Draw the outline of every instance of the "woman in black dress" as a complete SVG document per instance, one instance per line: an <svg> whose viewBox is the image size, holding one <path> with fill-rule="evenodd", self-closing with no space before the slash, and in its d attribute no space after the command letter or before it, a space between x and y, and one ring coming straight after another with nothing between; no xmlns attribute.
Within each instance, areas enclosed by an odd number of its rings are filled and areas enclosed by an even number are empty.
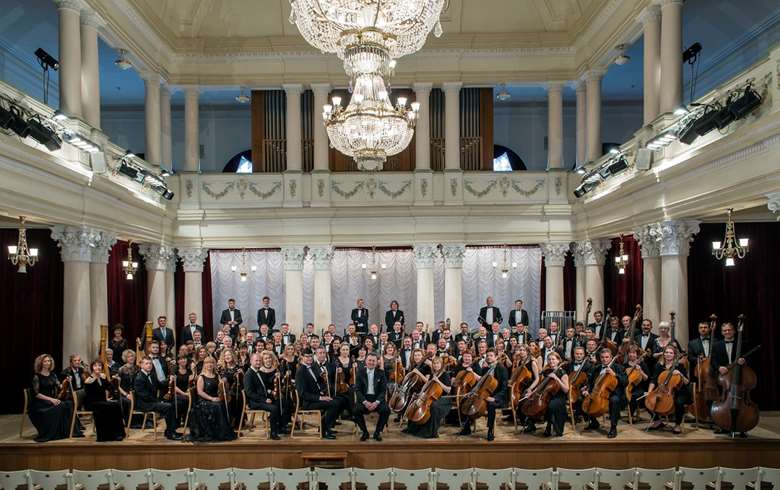
<svg viewBox="0 0 780 490"><path fill-rule="evenodd" d="M130 410L131 404L130 397L134 387L134 382L138 368L136 364L136 356L134 350L126 349L122 354L122 360L124 364L118 369L120 399L122 404L124 421L126 425L127 420L130 415Z"/></svg>
<svg viewBox="0 0 780 490"><path fill-rule="evenodd" d="M113 400L108 400L108 396L113 390L111 383L103 372L103 364L99 359L90 364L90 375L85 381L85 396L83 402L84 409L93 412L94 420L98 442L123 440L125 436L125 429L123 419L122 407L119 401Z"/></svg>
<svg viewBox="0 0 780 490"><path fill-rule="evenodd" d="M562 361L560 355L556 352L551 352L547 358L547 366L542 375L549 379L548 383L557 383L559 387L558 391L551 397L545 416L547 426L544 433L545 437L553 436L558 437L562 436L564 432L564 428L567 417L567 410L566 405L569 388L569 382L568 375L561 365Z"/></svg>
<svg viewBox="0 0 780 490"><path fill-rule="evenodd" d="M531 374L531 380L526 386L519 390L521 398L529 395L540 381L539 368L538 362L531 354L526 344L518 344L513 355L513 362L516 366L510 375L510 381L514 381L513 374L515 374L515 370L520 370L524 366ZM519 402L515 407L517 421L524 426L523 433L534 433L536 429L535 421L531 417L527 417L519 408Z"/></svg>
<svg viewBox="0 0 780 490"><path fill-rule="evenodd" d="M177 365L175 373L175 398L176 402L175 409L178 422L177 426L181 426L186 418L190 394L189 389L192 382L194 382L194 376L188 367L189 359L185 356L180 356L177 360Z"/></svg>
<svg viewBox="0 0 780 490"><path fill-rule="evenodd" d="M431 361L430 371L439 375L434 374L443 392L442 396L431 404L430 411L431 413L429 418L424 424L419 424L409 421L407 427L403 432L422 438L439 438L438 431L440 426L446 415L450 412L451 406L451 402L448 396L451 390L451 377L449 373L443 366L443 359L440 357L434 357ZM430 377L426 376L426 380Z"/></svg>
<svg viewBox="0 0 780 490"><path fill-rule="evenodd" d="M56 376L53 372L55 366L53 358L47 354L42 354L35 359L34 366L34 373L31 386L31 398L28 414L31 421L39 433L34 440L41 442L68 438L73 412L73 401L62 401L57 398L60 384ZM80 427L76 427L74 431L74 437L83 437Z"/></svg>
<svg viewBox="0 0 780 490"><path fill-rule="evenodd" d="M217 441L227 441L235 439L236 435L229 422L225 401L218 396L220 380L217 375L215 369L216 361L210 356L203 359L203 369L196 382L197 394L190 420L191 440L200 442Z"/></svg>
<svg viewBox="0 0 780 490"><path fill-rule="evenodd" d="M113 352L113 359L117 364L121 364L124 351L128 349L128 342L123 336L123 331L124 327L120 324L116 324L113 328L113 337L109 341L109 348L111 348Z"/></svg>
<svg viewBox="0 0 780 490"><path fill-rule="evenodd" d="M677 435L682 433L681 425L685 412L686 405L692 402L688 389L689 380L686 368L678 363L678 349L672 345L667 345L662 352L662 358L655 366L648 389L649 394L659 385L659 376L665 371L670 370L672 374L680 376L682 383L678 388L674 396L674 426L672 432ZM660 430L664 425L663 421L658 418L657 414L653 414L653 422L647 430Z"/></svg>

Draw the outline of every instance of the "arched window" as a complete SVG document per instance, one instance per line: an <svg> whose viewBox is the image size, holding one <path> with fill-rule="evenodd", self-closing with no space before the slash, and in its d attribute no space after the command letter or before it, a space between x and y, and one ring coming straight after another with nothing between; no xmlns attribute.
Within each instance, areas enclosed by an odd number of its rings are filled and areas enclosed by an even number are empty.
<svg viewBox="0 0 780 490"><path fill-rule="evenodd" d="M519 170L526 170L526 166L520 157L511 149L502 145L495 144L494 148L493 171L509 172Z"/></svg>
<svg viewBox="0 0 780 490"><path fill-rule="evenodd" d="M239 153L232 157L223 168L223 173L253 173L253 164L251 158L251 150L246 150Z"/></svg>

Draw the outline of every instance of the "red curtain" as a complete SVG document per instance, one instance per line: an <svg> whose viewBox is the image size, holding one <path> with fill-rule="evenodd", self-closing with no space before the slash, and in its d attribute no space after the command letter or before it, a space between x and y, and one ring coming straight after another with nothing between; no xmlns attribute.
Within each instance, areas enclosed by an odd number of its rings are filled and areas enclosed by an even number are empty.
<svg viewBox="0 0 780 490"><path fill-rule="evenodd" d="M118 241L110 251L107 273L108 299L108 315L109 325L122 324L125 328L124 335L130 345L134 345L135 339L142 335L143 326L147 320L148 293L147 288L147 275L143 260L138 250L137 244L132 245L133 260L137 261L139 266L132 280L128 280L122 268L122 261L127 259L128 241Z"/></svg>
<svg viewBox="0 0 780 490"><path fill-rule="evenodd" d="M210 256L207 256L204 265L202 276L202 306L203 304L202 318L199 318L199 322L204 328L206 340L213 340L213 313L211 281ZM184 311L184 300L185 284L183 267L181 263L177 263L175 275L175 299L176 317L180 323L176 327L178 333L182 326L188 322L187 315L190 313Z"/></svg>
<svg viewBox="0 0 780 490"><path fill-rule="evenodd" d="M189 322L184 310L184 277L183 266L181 262L177 262L174 277L175 316L177 320L178 324L172 327L176 329L176 335L178 340L182 326L183 326ZM202 318L198 320L202 323Z"/></svg>
<svg viewBox="0 0 780 490"><path fill-rule="evenodd" d="M614 238L604 266L605 306L612 308L613 314L621 316L626 315L633 316L636 304L642 304L643 288L643 263L639 244L632 235L623 237L624 251L628 256L628 264L624 274L619 274L614 259L620 254L620 238Z"/></svg>
<svg viewBox="0 0 780 490"><path fill-rule="evenodd" d="M540 294L540 313L546 310L546 268L545 259L542 254L541 267Z"/></svg>
<svg viewBox="0 0 780 490"><path fill-rule="evenodd" d="M0 370L11 375L4 377L5 394L0 401L0 413L20 413L22 408L22 389L28 387L33 373L33 360L42 353L50 353L55 360L57 370L62 369L63 319L63 265L57 244L52 240L48 229L27 229L27 240L29 248L38 248L38 261L36 265L28 268L26 274L17 273L17 268L8 261L7 246L18 244L18 230L14 228L0 229L0 245L2 249L0 271L0 309L3 315L4 330L3 337L3 356L0 356Z"/></svg>
<svg viewBox="0 0 780 490"><path fill-rule="evenodd" d="M739 238L750 238L749 251L745 258L737 260L734 267L725 267L723 261L716 260L712 254L712 241L723 241L725 223L715 224L703 224L691 247L688 263L689 331L691 337L698 335L696 329L699 321L705 321L713 313L718 316L718 323L731 322L736 326L739 313L746 315L744 334L745 340L750 347L760 343L763 347L748 359L748 363L758 374L758 385L752 394L762 410L776 410L780 408L780 375L777 370L780 360L776 355L780 335L777 328L780 315L780 288L777 281L780 276L780 223L736 223L736 233Z"/></svg>

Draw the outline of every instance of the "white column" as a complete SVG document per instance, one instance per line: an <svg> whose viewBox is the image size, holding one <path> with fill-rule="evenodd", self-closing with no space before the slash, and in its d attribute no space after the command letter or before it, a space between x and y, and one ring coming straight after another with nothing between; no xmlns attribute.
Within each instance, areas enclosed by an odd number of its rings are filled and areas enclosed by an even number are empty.
<svg viewBox="0 0 780 490"><path fill-rule="evenodd" d="M571 243L571 252L574 260L575 272L575 297L576 319L584 321L587 307L586 285L584 256L580 249L576 243Z"/></svg>
<svg viewBox="0 0 780 490"><path fill-rule="evenodd" d="M670 113L682 105L682 68L682 0L661 0L661 25L660 58L661 65L660 76L660 113Z"/></svg>
<svg viewBox="0 0 780 490"><path fill-rule="evenodd" d="M314 97L314 119L313 138L314 158L313 171L329 171L328 138L324 123L320 120L319 115L323 105L328 104L328 98L331 88L330 84L311 84Z"/></svg>
<svg viewBox="0 0 780 490"><path fill-rule="evenodd" d="M563 118L562 91L563 83L559 82L550 82L547 84L548 98L548 169L560 169L563 164Z"/></svg>
<svg viewBox="0 0 780 490"><path fill-rule="evenodd" d="M67 114L78 118L82 118L81 83L81 50L80 13L81 3L75 0L54 0L59 10L59 75L60 109Z"/></svg>
<svg viewBox="0 0 780 490"><path fill-rule="evenodd" d="M172 146L171 109L171 94L170 89L167 84L162 84L160 91L160 103L161 113L160 117L161 123L161 160L162 166L173 171Z"/></svg>
<svg viewBox="0 0 780 490"><path fill-rule="evenodd" d="M150 163L158 166L161 162L161 137L160 114L160 78L158 74L151 72L147 72L142 75L145 83L145 160Z"/></svg>
<svg viewBox="0 0 780 490"><path fill-rule="evenodd" d="M585 76L586 83L587 121L587 160L592 161L597 160L602 154L601 129L601 82L604 72L603 70L589 70Z"/></svg>
<svg viewBox="0 0 780 490"><path fill-rule="evenodd" d="M564 311L564 290L563 269L566 255L571 245L567 242L548 242L540 245L545 261L546 274L545 279L546 284L545 295L545 311Z"/></svg>
<svg viewBox="0 0 780 490"><path fill-rule="evenodd" d="M442 249L442 253L444 257L445 271L444 281L445 291L444 307L445 317L450 319L453 325L459 324L463 319L463 308L462 304L463 298L462 287L463 261L466 250L465 244L445 244Z"/></svg>
<svg viewBox="0 0 780 490"><path fill-rule="evenodd" d="M64 264L63 305L63 359L67 359L70 354L78 354L85 358L91 354L92 326L91 311L90 264L92 257L92 231L86 228L59 225L55 225L52 229L52 238L58 242Z"/></svg>
<svg viewBox="0 0 780 490"><path fill-rule="evenodd" d="M688 295L687 262L689 251L689 243L693 240L693 236L699 231L699 222L695 221L673 220L668 220L660 223L661 238L660 243L661 267L661 319L668 320L670 312L676 312L676 329L674 334L682 346L686 346L688 341Z"/></svg>
<svg viewBox="0 0 780 490"><path fill-rule="evenodd" d="M195 172L199 171L200 163L199 135L199 87L195 86L188 86L184 88L185 98L185 147L184 170L188 172Z"/></svg>
<svg viewBox="0 0 780 490"><path fill-rule="evenodd" d="M417 274L417 317L414 321L420 321L426 324L430 325L435 323L434 302L433 265L438 250L435 244L428 243L424 244L414 244L415 263Z"/></svg>
<svg viewBox="0 0 780 490"><path fill-rule="evenodd" d="M283 84L286 95L286 127L287 157L287 165L286 170L300 172L302 169L302 147L301 112L301 99L302 85L298 84Z"/></svg>
<svg viewBox="0 0 780 490"><path fill-rule="evenodd" d="M175 303L175 271L177 258L175 254L169 258L166 266L165 275L165 296L167 321L171 328L178 333Z"/></svg>
<svg viewBox="0 0 780 490"><path fill-rule="evenodd" d="M643 58L644 116L643 121L646 126L658 116L659 110L660 59L660 50L661 28L660 21L661 17L659 5L649 5L639 17L643 25L644 49Z"/></svg>
<svg viewBox="0 0 780 490"><path fill-rule="evenodd" d="M661 233L659 224L655 223L640 227L634 231L634 235L640 245L643 262L643 317L652 320L654 330L661 318L661 269L660 246Z"/></svg>
<svg viewBox="0 0 780 490"><path fill-rule="evenodd" d="M460 114L459 93L462 86L462 82L448 82L443 84L443 89L445 96L445 170L460 170Z"/></svg>
<svg viewBox="0 0 780 490"><path fill-rule="evenodd" d="M309 250L309 255L313 261L314 269L314 323L317 331L331 323L332 316L331 291L331 265L334 252L334 248L328 244L324 246L312 246Z"/></svg>
<svg viewBox="0 0 780 490"><path fill-rule="evenodd" d="M91 350L87 354L92 359L97 357L99 353L100 329L101 325L108 325L108 310L107 299L108 295L107 276L107 266L109 259L109 251L117 241L114 233L96 230L93 234L90 266L90 289L91 307L90 314L92 325L90 343Z"/></svg>
<svg viewBox="0 0 780 490"><path fill-rule="evenodd" d="M202 287L202 275L204 268L204 262L208 254L208 249L197 247L183 247L177 249L178 256L182 261L184 276L184 318L179 320L184 323L190 313L194 313L198 316L198 320L202 326L203 318ZM209 309L212 305L204 305Z"/></svg>
<svg viewBox="0 0 780 490"><path fill-rule="evenodd" d="M415 99L420 105L415 132L415 170L431 170L430 157L430 95L432 87L432 83L413 83L413 89L415 92Z"/></svg>
<svg viewBox="0 0 780 490"><path fill-rule="evenodd" d="M167 311L166 280L166 271L170 261L174 254L174 250L167 246L151 244L141 244L139 247L139 253L143 256L147 273L148 306L147 311L148 321L156 322L157 317L162 315L169 316Z"/></svg>
<svg viewBox="0 0 780 490"><path fill-rule="evenodd" d="M285 295L286 317L283 319L277 319L277 323L287 322L293 332L298 333L303 332L303 283L302 274L303 262L305 255L305 250L303 246L284 246L281 248L284 258L285 284Z"/></svg>
<svg viewBox="0 0 780 490"><path fill-rule="evenodd" d="M93 13L84 11L81 16L81 59L82 63L81 84L81 91L82 111L85 121L92 126L99 129L101 125L101 110L100 87L98 42L97 30L99 26L99 18Z"/></svg>
<svg viewBox="0 0 780 490"><path fill-rule="evenodd" d="M586 83L582 80L577 80L575 84L576 102L576 162L577 166L584 164L587 160L587 154L586 150L587 146L586 135Z"/></svg>
<svg viewBox="0 0 780 490"><path fill-rule="evenodd" d="M611 242L608 240L587 240L576 243L578 250L581 255L585 268L585 291L586 297L592 298L592 314L596 311L605 311L604 296L604 273L603 269L606 257L606 253L611 247Z"/></svg>

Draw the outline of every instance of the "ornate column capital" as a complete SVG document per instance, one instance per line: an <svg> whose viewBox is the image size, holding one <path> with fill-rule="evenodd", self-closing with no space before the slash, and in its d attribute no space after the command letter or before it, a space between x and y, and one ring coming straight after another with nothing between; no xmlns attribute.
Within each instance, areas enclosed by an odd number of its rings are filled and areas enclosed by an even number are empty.
<svg viewBox="0 0 780 490"><path fill-rule="evenodd" d="M92 263L108 264L109 258L109 253L114 244L117 242L117 235L112 232L97 230L93 230L93 240L91 258Z"/></svg>
<svg viewBox="0 0 780 490"><path fill-rule="evenodd" d="M446 268L463 268L463 260L465 256L466 250L465 244L444 244L442 247L442 254L444 258Z"/></svg>
<svg viewBox="0 0 780 490"><path fill-rule="evenodd" d="M284 271L301 271L303 267L303 263L306 253L305 247L303 246L293 245L295 246L284 246L280 248L284 259Z"/></svg>
<svg viewBox="0 0 780 490"><path fill-rule="evenodd" d="M201 273L204 269L204 262L208 255L208 249L199 247L182 247L176 249L178 257L182 260L183 270L185 272L192 272Z"/></svg>
<svg viewBox="0 0 780 490"><path fill-rule="evenodd" d="M84 6L82 0L53 0L58 9L63 9L72 10L80 13Z"/></svg>
<svg viewBox="0 0 780 490"><path fill-rule="evenodd" d="M667 220L660 223L660 256L673 256L677 255L688 256L690 245L694 235L699 232L699 221L689 220Z"/></svg>
<svg viewBox="0 0 780 490"><path fill-rule="evenodd" d="M116 236L111 233L83 226L55 225L51 230L52 239L56 240L60 249L61 257L63 262L108 262L108 250L116 241Z"/></svg>
<svg viewBox="0 0 780 490"><path fill-rule="evenodd" d="M581 267L585 265L584 260L583 254L577 242L570 242L570 251L572 255L574 262L575 267L577 268Z"/></svg>
<svg viewBox="0 0 780 490"><path fill-rule="evenodd" d="M587 71L583 74L583 79L586 81L600 81L605 74L607 70L600 68L594 68Z"/></svg>
<svg viewBox="0 0 780 490"><path fill-rule="evenodd" d="M415 264L417 269L429 269L433 267L434 260L438 254L438 249L436 244L430 243L421 243L419 244L415 244L413 249L415 257Z"/></svg>
<svg viewBox="0 0 780 490"><path fill-rule="evenodd" d="M332 87L329 83L311 83L310 86L314 94L323 94L327 96L330 92Z"/></svg>
<svg viewBox="0 0 780 490"><path fill-rule="evenodd" d="M287 93L288 96L294 94L301 94L303 90L303 85L301 84L283 84L282 86L283 90Z"/></svg>
<svg viewBox="0 0 780 490"><path fill-rule="evenodd" d="M412 86L414 92L418 95L422 93L428 93L432 90L433 84L429 82L415 82Z"/></svg>
<svg viewBox="0 0 780 490"><path fill-rule="evenodd" d="M661 233L660 224L656 223L651 223L635 229L633 232L635 238L639 244L641 249L641 254L643 259L659 257L660 255L660 247Z"/></svg>
<svg viewBox="0 0 780 490"><path fill-rule="evenodd" d="M172 263L175 268L176 254L175 249L169 246L153 244L139 244L139 253L144 257L145 265L147 271L169 271Z"/></svg>
<svg viewBox="0 0 780 490"><path fill-rule="evenodd" d="M81 12L80 21L82 26L86 26L90 27L94 29L98 29L104 26L105 24L101 18L94 12L90 10L84 10Z"/></svg>
<svg viewBox="0 0 780 490"><path fill-rule="evenodd" d="M777 213L780 212L780 192L771 193L766 195L768 199L767 205L769 210L773 213ZM780 216L777 217L778 221L780 221Z"/></svg>
<svg viewBox="0 0 780 490"><path fill-rule="evenodd" d="M611 241L606 239L602 240L586 240L574 243L577 253L581 256L582 264L586 266L604 266L606 253L611 247Z"/></svg>
<svg viewBox="0 0 780 490"><path fill-rule="evenodd" d="M570 244L567 242L547 242L540 245L541 250L545 260L545 265L551 267L563 267L565 262L565 258L570 248Z"/></svg>
<svg viewBox="0 0 780 490"><path fill-rule="evenodd" d="M562 90L565 84L565 82L561 81L548 81L545 85L546 91L547 89L548 94L551 92L555 92L560 93Z"/></svg>
<svg viewBox="0 0 780 490"><path fill-rule="evenodd" d="M638 17L638 20L644 25L652 22L656 22L660 21L661 15L661 10L659 5L655 4L651 4L642 11Z"/></svg>
<svg viewBox="0 0 780 490"><path fill-rule="evenodd" d="M458 93L462 87L462 82L444 82L442 85L442 90L446 93Z"/></svg>
<svg viewBox="0 0 780 490"><path fill-rule="evenodd" d="M331 264L334 254L334 247L330 245L321 245L319 246L313 246L309 248L309 256L313 263L315 271L331 271Z"/></svg>

